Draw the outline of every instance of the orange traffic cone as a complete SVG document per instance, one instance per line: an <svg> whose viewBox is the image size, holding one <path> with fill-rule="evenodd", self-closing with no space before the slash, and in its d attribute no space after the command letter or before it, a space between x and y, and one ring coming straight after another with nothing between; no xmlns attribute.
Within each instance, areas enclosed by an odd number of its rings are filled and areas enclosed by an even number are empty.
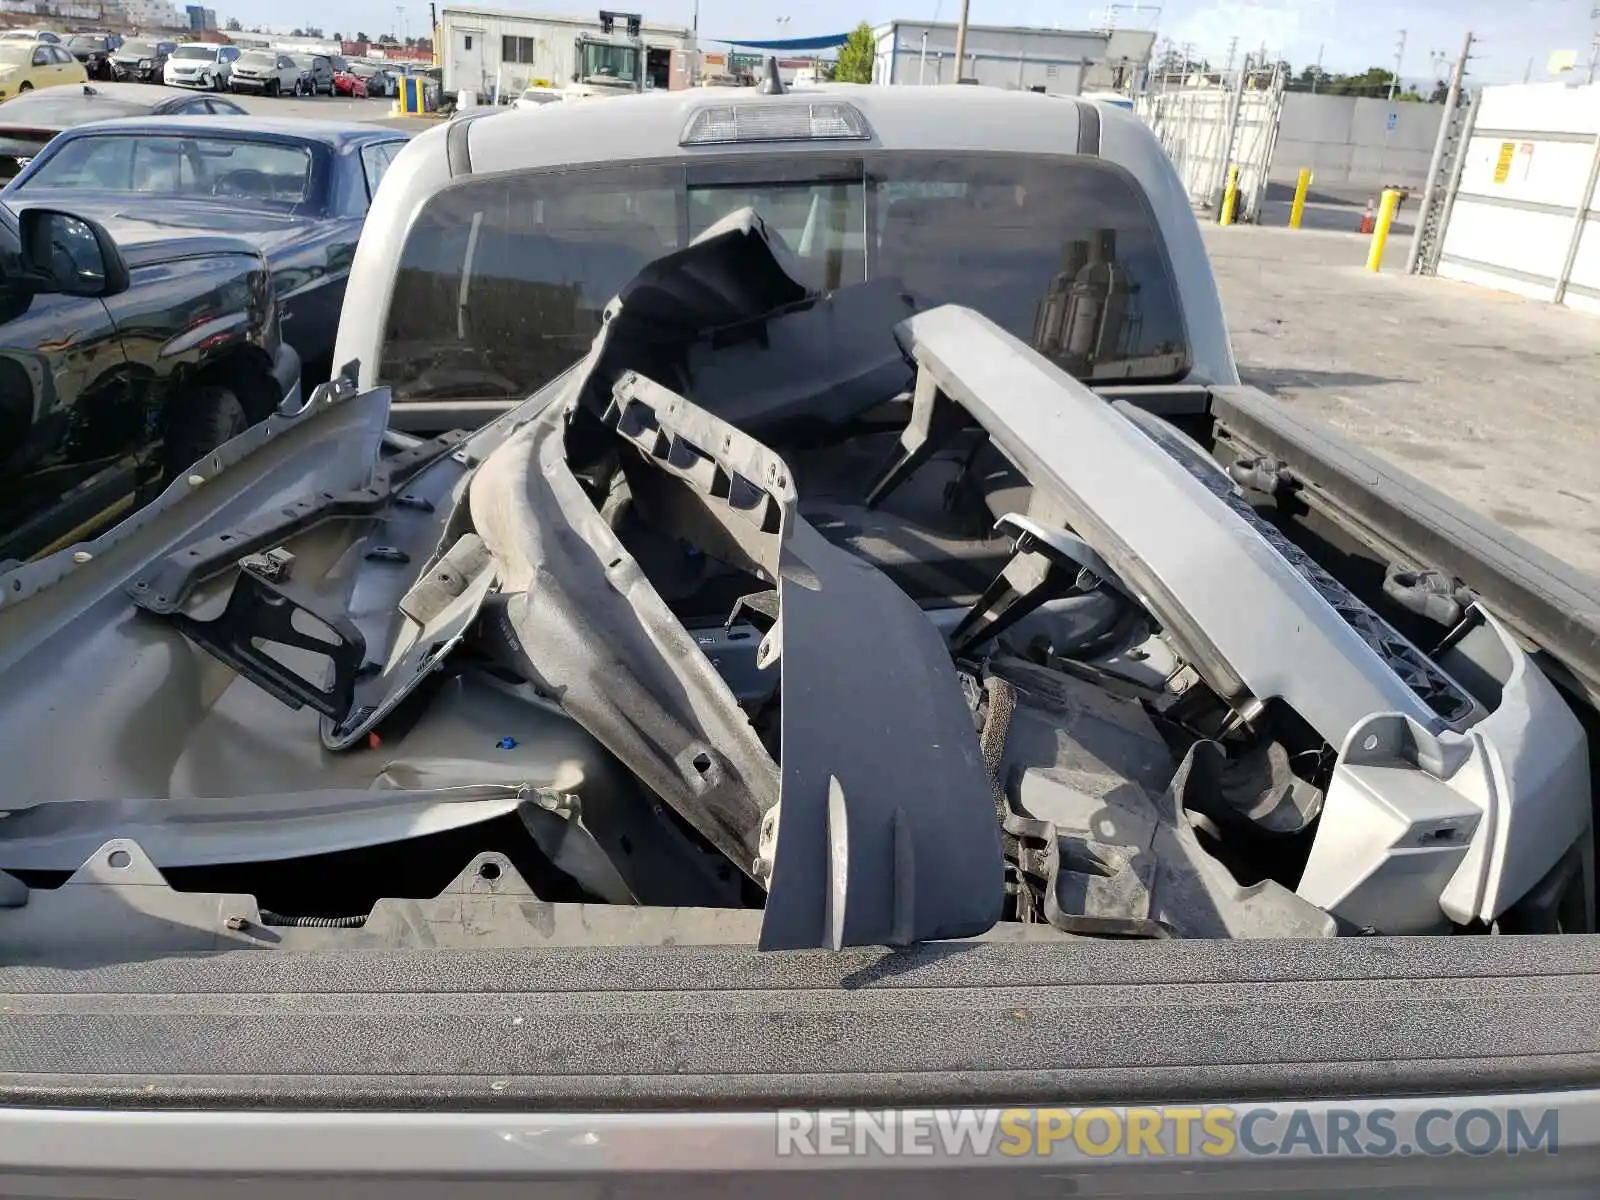
<svg viewBox="0 0 1600 1200"><path fill-rule="evenodd" d="M1375 226L1375 201L1370 197L1366 204L1365 210L1361 219L1358 232L1362 234L1370 234L1374 232Z"/></svg>

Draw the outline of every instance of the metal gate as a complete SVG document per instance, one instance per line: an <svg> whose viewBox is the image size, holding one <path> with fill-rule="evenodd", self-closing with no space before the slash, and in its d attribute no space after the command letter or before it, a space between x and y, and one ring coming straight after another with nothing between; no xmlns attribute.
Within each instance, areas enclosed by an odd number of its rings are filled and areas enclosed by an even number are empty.
<svg viewBox="0 0 1600 1200"><path fill-rule="evenodd" d="M1420 216L1406 267L1411 274L1436 275L1447 227L1460 183L1482 96L1481 90L1474 93L1469 103L1456 105L1448 119L1443 150L1434 165L1435 169L1425 185Z"/></svg>
<svg viewBox="0 0 1600 1200"><path fill-rule="evenodd" d="M1135 110L1156 135L1171 160L1194 206L1213 211L1220 205L1229 165L1240 167L1240 205L1236 220L1251 222L1258 219L1266 193L1268 173L1282 115L1283 89L1281 80L1265 88L1226 86L1183 87L1139 96Z"/></svg>

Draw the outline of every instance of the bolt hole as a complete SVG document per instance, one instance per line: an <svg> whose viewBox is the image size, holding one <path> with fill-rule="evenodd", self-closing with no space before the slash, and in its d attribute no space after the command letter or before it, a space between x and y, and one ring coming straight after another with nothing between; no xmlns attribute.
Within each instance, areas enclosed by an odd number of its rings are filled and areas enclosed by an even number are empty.
<svg viewBox="0 0 1600 1200"><path fill-rule="evenodd" d="M479 877L487 881L493 881L499 879L501 875L501 869L498 863L491 861L481 863L478 871Z"/></svg>
<svg viewBox="0 0 1600 1200"><path fill-rule="evenodd" d="M692 761L692 765L697 772L703 775L710 771L712 764L711 756L704 752L700 752L693 757Z"/></svg>
<svg viewBox="0 0 1600 1200"><path fill-rule="evenodd" d="M114 850L108 856L107 862L110 867L117 869L127 868L131 863L131 856L126 850Z"/></svg>

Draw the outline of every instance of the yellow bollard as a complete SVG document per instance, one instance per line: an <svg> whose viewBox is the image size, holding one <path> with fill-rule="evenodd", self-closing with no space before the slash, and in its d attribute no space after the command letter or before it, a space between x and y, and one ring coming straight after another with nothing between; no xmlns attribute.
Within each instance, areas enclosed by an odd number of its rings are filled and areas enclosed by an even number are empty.
<svg viewBox="0 0 1600 1200"><path fill-rule="evenodd" d="M1298 230L1302 225L1307 195L1312 178L1312 172L1308 169L1300 169L1289 222L1290 228Z"/></svg>
<svg viewBox="0 0 1600 1200"><path fill-rule="evenodd" d="M1238 166L1229 166L1224 198L1219 221L1221 225L1228 226L1234 224L1239 190L1238 184L1240 170Z"/></svg>
<svg viewBox="0 0 1600 1200"><path fill-rule="evenodd" d="M1378 215L1372 236L1372 240L1367 263L1367 271L1372 272L1379 272L1389 231L1395 215L1400 196L1399 190L1387 189L1382 192Z"/></svg>

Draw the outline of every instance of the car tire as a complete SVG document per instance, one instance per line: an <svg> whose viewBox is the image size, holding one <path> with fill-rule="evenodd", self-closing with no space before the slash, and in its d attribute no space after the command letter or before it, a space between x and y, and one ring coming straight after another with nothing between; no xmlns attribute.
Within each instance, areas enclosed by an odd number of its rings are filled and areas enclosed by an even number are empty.
<svg viewBox="0 0 1600 1200"><path fill-rule="evenodd" d="M281 93L281 84L276 78L268 81L265 89L267 96L274 98L278 97Z"/></svg>
<svg viewBox="0 0 1600 1200"><path fill-rule="evenodd" d="M162 457L169 476L174 477L187 471L208 453L249 428L251 422L243 405L234 391L220 385L203 385L182 396L167 409Z"/></svg>
<svg viewBox="0 0 1600 1200"><path fill-rule="evenodd" d="M19 86L18 90L19 94L34 90L34 85L29 81L25 81Z"/></svg>

